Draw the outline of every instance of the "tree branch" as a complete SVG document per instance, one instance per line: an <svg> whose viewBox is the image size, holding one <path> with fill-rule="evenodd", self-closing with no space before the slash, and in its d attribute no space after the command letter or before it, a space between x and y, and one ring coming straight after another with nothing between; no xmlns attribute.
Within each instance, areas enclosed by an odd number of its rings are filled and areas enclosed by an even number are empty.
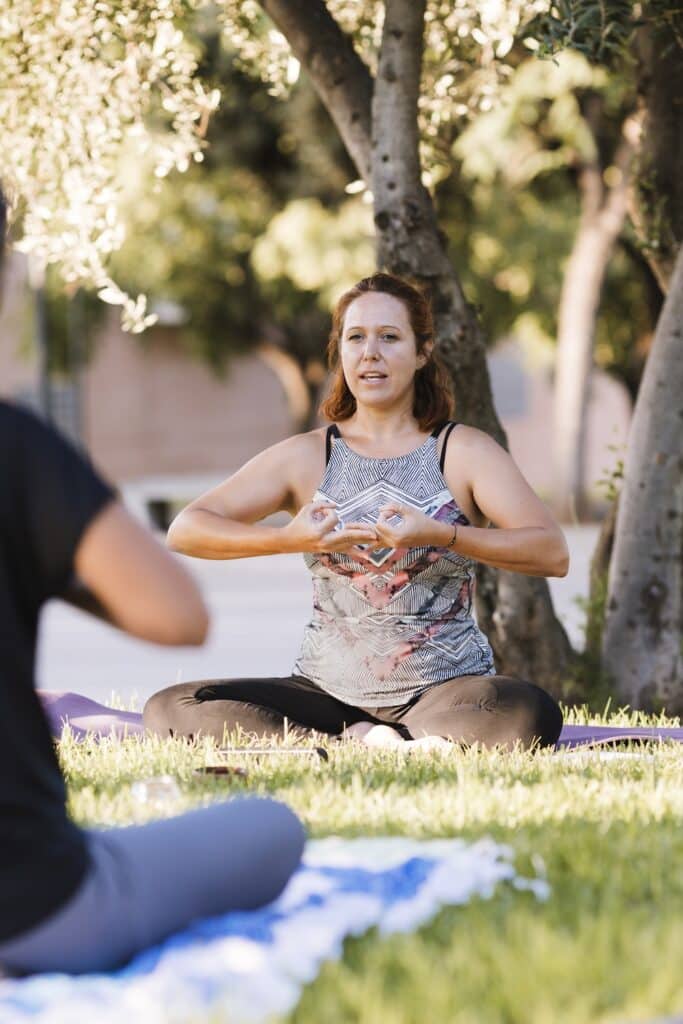
<svg viewBox="0 0 683 1024"><path fill-rule="evenodd" d="M602 174L603 169L600 164L599 151L599 141L604 111L602 97L594 93L586 98L583 112L583 120L590 134L594 149L592 158L579 162L578 171L578 185L581 196L582 217L590 222L597 215L603 203L604 193Z"/></svg>
<svg viewBox="0 0 683 1024"><path fill-rule="evenodd" d="M683 64L680 39L676 33L675 22L667 27L647 22L636 32L634 49L637 60L639 105L643 114L643 127L637 159L637 175L630 202L630 213L643 252L663 292L667 292L678 250L683 241L683 86Z"/></svg>
<svg viewBox="0 0 683 1024"><path fill-rule="evenodd" d="M637 122L634 117L628 117L622 129L622 137L612 159L612 166L616 168L619 173L616 183L612 185L607 189L604 203L599 215L599 219L605 230L611 234L613 241L617 238L621 230L627 212L629 195L631 184L631 165L636 152L636 142Z"/></svg>
<svg viewBox="0 0 683 1024"><path fill-rule="evenodd" d="M371 110L373 90L373 78L367 66L355 51L351 39L341 28L329 12L323 0L260 0L261 6L288 41L294 55L306 70L316 91L332 118L349 154L356 165L360 177L369 183L371 170Z"/></svg>

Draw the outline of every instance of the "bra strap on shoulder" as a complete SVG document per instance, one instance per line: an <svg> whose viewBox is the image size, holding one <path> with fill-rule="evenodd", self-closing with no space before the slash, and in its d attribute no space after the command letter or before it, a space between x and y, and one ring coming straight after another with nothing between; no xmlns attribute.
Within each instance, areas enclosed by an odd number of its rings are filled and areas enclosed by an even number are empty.
<svg viewBox="0 0 683 1024"><path fill-rule="evenodd" d="M333 436L338 438L341 436L338 428L336 424L332 424L327 428L326 435L326 466L329 462L331 453Z"/></svg>
<svg viewBox="0 0 683 1024"><path fill-rule="evenodd" d="M445 432L442 444L439 463L439 467L442 474L443 474L445 466L445 459L448 440L453 429L458 425L456 421L449 421Z"/></svg>

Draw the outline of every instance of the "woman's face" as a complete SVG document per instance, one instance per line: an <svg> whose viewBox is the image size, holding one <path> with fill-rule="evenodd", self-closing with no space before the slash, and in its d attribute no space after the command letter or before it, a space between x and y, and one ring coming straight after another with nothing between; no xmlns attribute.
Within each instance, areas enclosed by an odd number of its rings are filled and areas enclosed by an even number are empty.
<svg viewBox="0 0 683 1024"><path fill-rule="evenodd" d="M428 350L418 354L414 335L406 307L402 301L389 294L369 292L358 297L349 305L344 320L340 344L340 356L346 382L358 404L385 409L402 403L409 395L412 400L415 372L427 362Z"/></svg>

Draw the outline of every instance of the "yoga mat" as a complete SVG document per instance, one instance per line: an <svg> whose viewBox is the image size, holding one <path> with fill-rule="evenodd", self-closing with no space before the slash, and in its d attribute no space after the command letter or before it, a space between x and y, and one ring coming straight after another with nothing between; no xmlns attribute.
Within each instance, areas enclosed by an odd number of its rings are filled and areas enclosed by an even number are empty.
<svg viewBox="0 0 683 1024"><path fill-rule="evenodd" d="M58 740L65 725L69 726L76 739L83 739L89 732L104 736L115 736L121 738L125 736L140 735L144 733L141 714L113 709L79 694L71 692L58 692L38 690L38 694L49 722L51 733Z"/></svg>
<svg viewBox="0 0 683 1024"><path fill-rule="evenodd" d="M572 749L588 746L607 746L626 741L634 741L652 743L664 740L674 740L683 743L683 728L665 727L624 727L589 725L583 726L564 726L557 744L557 748Z"/></svg>
<svg viewBox="0 0 683 1024"><path fill-rule="evenodd" d="M76 693L38 691L50 723L51 730L55 738L59 738L65 723L70 726L73 734L80 739L90 732L105 736L137 735L143 732L141 715L137 713L114 710ZM582 746L610 745L629 740L648 742L667 740L683 741L683 728L651 727L624 727L589 725L576 726L565 725L557 744L557 748L570 749Z"/></svg>
<svg viewBox="0 0 683 1024"><path fill-rule="evenodd" d="M528 890L540 900L548 898L550 888L543 877L521 878L514 869L512 849L485 838L471 844L459 839L421 841L396 837L348 839L332 838L308 842L303 863L277 901L257 911L234 913L200 921L160 945L142 953L120 971L76 977L54 974L0 982L0 1021L15 1024L72 1024L76 1021L92 1021L101 1024L187 1024L202 1020L228 1020L233 1024L258 1024L295 1008L303 986L314 979L324 961L341 958L344 939L377 926L381 935L416 930L443 906L464 904L476 897L491 899L501 883Z"/></svg>

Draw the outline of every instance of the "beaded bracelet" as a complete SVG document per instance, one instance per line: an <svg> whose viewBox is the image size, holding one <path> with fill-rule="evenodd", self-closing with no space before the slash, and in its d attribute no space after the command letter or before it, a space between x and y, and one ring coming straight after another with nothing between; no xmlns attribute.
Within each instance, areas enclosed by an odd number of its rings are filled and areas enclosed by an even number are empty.
<svg viewBox="0 0 683 1024"><path fill-rule="evenodd" d="M445 546L449 549L452 549L457 539L457 531L458 527L456 523L453 526L453 535L449 543Z"/></svg>

